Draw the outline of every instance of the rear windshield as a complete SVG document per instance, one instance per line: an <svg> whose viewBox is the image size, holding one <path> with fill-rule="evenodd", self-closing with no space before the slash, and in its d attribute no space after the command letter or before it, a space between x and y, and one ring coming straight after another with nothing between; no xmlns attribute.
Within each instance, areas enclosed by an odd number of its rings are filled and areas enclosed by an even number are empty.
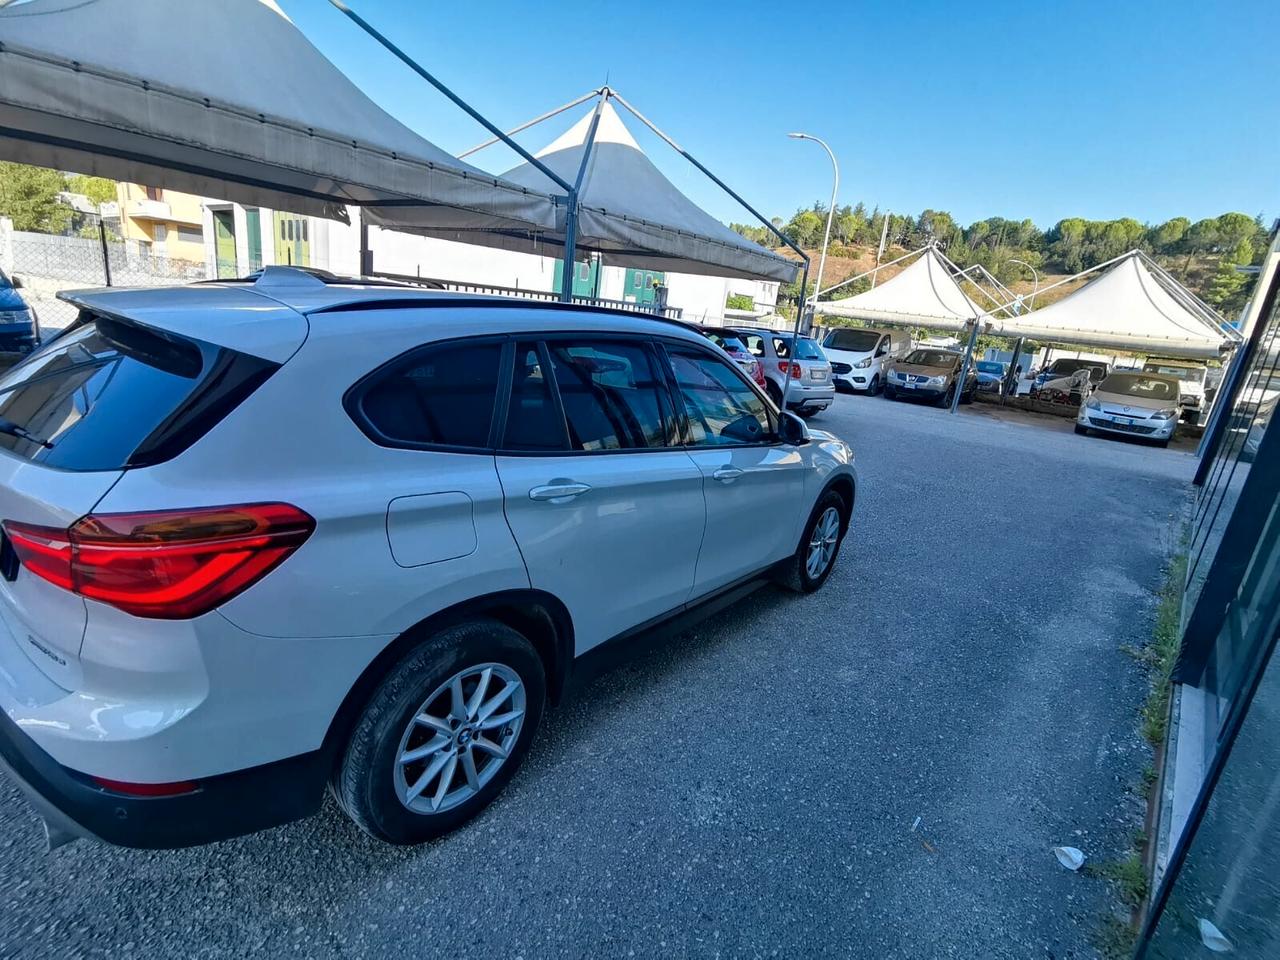
<svg viewBox="0 0 1280 960"><path fill-rule="evenodd" d="M745 354L749 352L744 342L733 334L727 334L716 331L706 331L705 336L728 353L736 353Z"/></svg>
<svg viewBox="0 0 1280 960"><path fill-rule="evenodd" d="M1144 370L1178 378L1180 380L1191 383L1203 383L1207 372L1205 367L1185 367L1173 365L1165 365L1148 362L1144 366Z"/></svg>
<svg viewBox="0 0 1280 960"><path fill-rule="evenodd" d="M815 340L805 337L800 337L795 350L795 359L804 360L823 360L827 359ZM774 341L775 351L779 357L785 358L791 357L791 346L793 338L775 336Z"/></svg>
<svg viewBox="0 0 1280 960"><path fill-rule="evenodd" d="M1095 361L1070 358L1064 358L1053 361L1047 372L1059 376L1068 376L1082 369L1088 369L1090 373L1090 379L1096 382L1106 376L1107 370L1106 366Z"/></svg>
<svg viewBox="0 0 1280 960"><path fill-rule="evenodd" d="M278 365L228 349L115 319L82 315L82 321L0 377L0 447L18 456L55 468L77 471L114 470L157 463L177 455L216 424L273 372Z"/></svg>
<svg viewBox="0 0 1280 960"><path fill-rule="evenodd" d="M828 348L854 352L869 352L875 348L882 335L873 331L857 329L843 329L830 332L824 341L824 346Z"/></svg>
<svg viewBox="0 0 1280 960"><path fill-rule="evenodd" d="M1003 374L1005 366L1001 363L992 361L978 361L976 365L978 371L983 373L996 374Z"/></svg>

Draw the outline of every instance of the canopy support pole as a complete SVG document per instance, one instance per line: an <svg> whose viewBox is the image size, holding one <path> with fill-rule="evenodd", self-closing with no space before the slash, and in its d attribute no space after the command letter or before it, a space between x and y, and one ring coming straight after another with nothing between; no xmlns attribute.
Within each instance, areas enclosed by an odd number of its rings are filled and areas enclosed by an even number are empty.
<svg viewBox="0 0 1280 960"><path fill-rule="evenodd" d="M601 94L604 88L589 91L589 92L565 104L506 131L504 136L511 137L579 105ZM458 158L463 159L503 140L499 137L493 137L459 154Z"/></svg>
<svg viewBox="0 0 1280 960"><path fill-rule="evenodd" d="M800 256L805 265L806 276L809 260L808 255L769 220L762 215L743 198L642 114L624 98L615 91L610 90L608 95L615 99L635 117L661 139L682 156L761 222L765 227L788 247Z"/></svg>
<svg viewBox="0 0 1280 960"><path fill-rule="evenodd" d="M349 8L343 0L330 0L331 4L350 19L397 58L448 98L452 102L556 184L567 192L573 191L570 185L463 100L449 88L404 52L359 15Z"/></svg>
<svg viewBox="0 0 1280 960"><path fill-rule="evenodd" d="M596 105L585 142L583 154L574 184L566 198L567 202L564 254L559 301L566 303L572 302L572 293L576 256L576 242L578 211L578 199L591 158L600 118L607 96L601 96Z"/></svg>
<svg viewBox="0 0 1280 960"><path fill-rule="evenodd" d="M373 258L369 238L369 223L364 211L359 210L359 275L363 277L373 276Z"/></svg>
<svg viewBox="0 0 1280 960"><path fill-rule="evenodd" d="M815 301L819 295L828 293L861 279L871 275L874 283L874 276L878 270L891 266L922 253L930 248L926 246L907 253L885 264L879 264L872 269L848 278L824 290L815 292Z"/></svg>
<svg viewBox="0 0 1280 960"><path fill-rule="evenodd" d="M807 257L804 262L800 291L797 303L797 314L793 326L791 346L782 392L782 397L780 406L783 413L787 413L787 399L800 333L801 324L807 304L807 282L809 266L809 261Z"/></svg>

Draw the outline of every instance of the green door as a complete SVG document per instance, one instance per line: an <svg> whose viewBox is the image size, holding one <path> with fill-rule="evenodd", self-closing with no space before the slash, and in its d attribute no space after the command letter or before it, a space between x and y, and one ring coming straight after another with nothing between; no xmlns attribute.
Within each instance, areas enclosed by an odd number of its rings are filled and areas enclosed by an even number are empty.
<svg viewBox="0 0 1280 960"><path fill-rule="evenodd" d="M623 299L641 304L653 304L656 298L654 287L665 282L665 276L664 272L634 268L627 268L625 272Z"/></svg>
<svg viewBox="0 0 1280 960"><path fill-rule="evenodd" d="M220 279L238 277L234 220L232 210L216 210L212 212L215 237L216 276Z"/></svg>
<svg viewBox="0 0 1280 960"><path fill-rule="evenodd" d="M598 296L599 266L599 261L594 257L587 261L575 263L572 291L574 297L594 298ZM558 292L561 288L563 272L563 260L556 260L554 270L553 289Z"/></svg>
<svg viewBox="0 0 1280 960"><path fill-rule="evenodd" d="M307 218L276 211L274 215L275 261L277 265L286 265L309 266L309 224Z"/></svg>
<svg viewBox="0 0 1280 960"><path fill-rule="evenodd" d="M248 267L250 273L260 270L263 266L262 255L262 243L260 210L256 208L246 208L246 217L247 242L249 262Z"/></svg>

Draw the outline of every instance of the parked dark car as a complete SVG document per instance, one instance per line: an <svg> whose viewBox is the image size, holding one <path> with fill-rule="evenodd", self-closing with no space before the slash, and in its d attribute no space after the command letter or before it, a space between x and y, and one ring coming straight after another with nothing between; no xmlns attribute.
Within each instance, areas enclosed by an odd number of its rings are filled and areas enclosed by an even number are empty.
<svg viewBox="0 0 1280 960"><path fill-rule="evenodd" d="M22 286L20 279L11 279L0 269L0 353L17 354L26 354L32 351L39 341L38 329L34 312L19 293Z"/></svg>
<svg viewBox="0 0 1280 960"><path fill-rule="evenodd" d="M1031 392L1033 396L1037 393L1050 381L1070 378L1077 370L1088 369L1090 383L1095 387L1111 373L1109 363L1101 361L1073 358L1059 358L1038 373L1033 383Z"/></svg>
<svg viewBox="0 0 1280 960"><path fill-rule="evenodd" d="M933 348L918 348L889 366L883 394L887 399L909 396L920 397L947 405L951 403L964 359L963 352ZM971 402L977 388L977 373L971 365L961 391L961 402Z"/></svg>

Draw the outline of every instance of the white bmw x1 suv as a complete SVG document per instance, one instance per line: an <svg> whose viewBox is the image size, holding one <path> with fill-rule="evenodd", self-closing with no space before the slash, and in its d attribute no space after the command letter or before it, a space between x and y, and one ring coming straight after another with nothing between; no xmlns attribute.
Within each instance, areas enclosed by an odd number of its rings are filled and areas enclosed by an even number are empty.
<svg viewBox="0 0 1280 960"><path fill-rule="evenodd" d="M815 590L829 576L853 509L856 479L849 447L777 411L728 357L694 331L648 316L321 278L293 268L268 268L257 281L213 282L180 288L91 291L65 297L81 310L76 324L0 379L0 763L33 801L54 844L81 835L136 847L188 846L277 825L316 812L326 787L365 832L395 844L437 837L474 816L506 785L529 748L546 704L561 697L576 657L604 642L710 609L770 576L801 592Z"/></svg>

